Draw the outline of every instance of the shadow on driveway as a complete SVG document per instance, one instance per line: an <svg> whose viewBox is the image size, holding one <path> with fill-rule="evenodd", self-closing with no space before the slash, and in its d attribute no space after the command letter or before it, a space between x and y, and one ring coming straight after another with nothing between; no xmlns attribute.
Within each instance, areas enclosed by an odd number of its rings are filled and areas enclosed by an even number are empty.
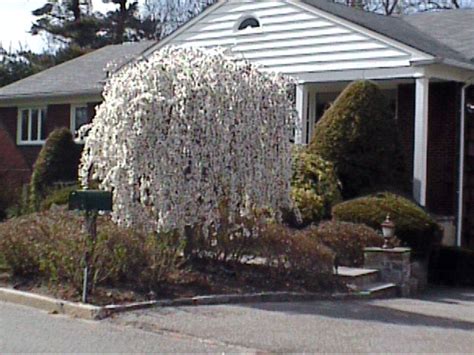
<svg viewBox="0 0 474 355"><path fill-rule="evenodd" d="M400 299L334 302L318 302L317 304L299 303L277 304L273 303L248 305L252 308L275 312L282 312L292 315L316 315L331 318L356 320L376 322L398 325L433 327L449 329L456 329L470 331L474 331L474 289L432 289L419 298L407 299ZM468 318L472 315L472 320Z"/></svg>

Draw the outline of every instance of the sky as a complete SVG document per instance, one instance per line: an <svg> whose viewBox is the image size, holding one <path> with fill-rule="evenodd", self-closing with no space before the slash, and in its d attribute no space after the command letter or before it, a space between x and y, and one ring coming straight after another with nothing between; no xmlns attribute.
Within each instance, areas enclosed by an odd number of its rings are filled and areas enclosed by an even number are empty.
<svg viewBox="0 0 474 355"><path fill-rule="evenodd" d="M21 47L30 49L36 52L41 52L47 42L40 35L32 36L28 32L35 17L30 13L45 4L47 0L0 0L0 43L6 49L10 48L15 50ZM114 6L105 4L100 0L93 0L94 10L104 12L108 9L114 8Z"/></svg>

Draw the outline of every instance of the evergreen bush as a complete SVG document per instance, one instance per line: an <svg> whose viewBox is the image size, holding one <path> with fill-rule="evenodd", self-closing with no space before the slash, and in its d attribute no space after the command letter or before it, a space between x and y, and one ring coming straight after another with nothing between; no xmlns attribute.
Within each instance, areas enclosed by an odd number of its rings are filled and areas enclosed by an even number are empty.
<svg viewBox="0 0 474 355"><path fill-rule="evenodd" d="M416 255L420 255L427 256L432 246L440 240L441 234L440 228L433 218L421 208L413 202L401 196L385 192L354 199L335 205L332 210L333 218L337 220L365 224L375 229L379 230L388 213L396 226L395 234L404 244L413 248Z"/></svg>
<svg viewBox="0 0 474 355"><path fill-rule="evenodd" d="M369 81L360 81L351 84L343 91L334 103L325 113L315 128L315 132L308 150L314 154L318 154L324 159L333 163L337 174L342 184L342 194L344 198L352 198L363 193L385 190L403 190L407 185L403 156L400 149L396 123L393 118L389 108L388 102L377 86Z"/></svg>
<svg viewBox="0 0 474 355"><path fill-rule="evenodd" d="M53 205L60 206L67 205L69 201L69 197L70 193L79 189L78 185L70 185L72 186L67 186L55 189L50 190L46 197L41 201L40 208L42 210L46 210L50 209Z"/></svg>
<svg viewBox="0 0 474 355"><path fill-rule="evenodd" d="M348 222L330 221L326 221L316 226L314 226L308 229L308 233L319 242L324 244L334 251L337 257L337 264L352 267L358 267L363 266L364 260L364 248L369 247L381 247L384 241L381 235L372 228L363 224L357 224ZM393 247L399 244L398 240L391 240Z"/></svg>
<svg viewBox="0 0 474 355"><path fill-rule="evenodd" d="M340 184L333 167L333 164L325 160L316 154L313 154L304 148L294 148L293 155L292 198L301 215L304 225L318 222L330 215L331 207L334 203L339 202L341 198L340 191Z"/></svg>
<svg viewBox="0 0 474 355"><path fill-rule="evenodd" d="M37 210L50 189L58 182L68 182L77 180L78 170L80 155L80 148L74 141L71 132L65 128L60 128L53 131L48 137L35 162L30 184L30 200L33 208Z"/></svg>

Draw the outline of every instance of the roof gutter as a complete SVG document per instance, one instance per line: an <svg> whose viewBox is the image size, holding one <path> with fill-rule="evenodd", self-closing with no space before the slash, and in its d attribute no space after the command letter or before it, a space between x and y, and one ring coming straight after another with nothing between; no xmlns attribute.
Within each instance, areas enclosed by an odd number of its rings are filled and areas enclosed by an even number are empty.
<svg viewBox="0 0 474 355"><path fill-rule="evenodd" d="M20 103L27 102L44 100L61 99L68 99L80 96L80 97L87 96L96 96L100 99L103 89L91 89L73 92L75 91L53 92L49 92L29 94L8 95L2 96L0 94L0 107L6 107L11 105L15 105Z"/></svg>
<svg viewBox="0 0 474 355"><path fill-rule="evenodd" d="M456 241L456 246L461 248L462 242L462 235L464 212L464 180L465 158L465 140L466 118L466 92L468 88L474 84L474 77L471 77L466 81L461 90L461 102L460 143L459 152L460 150L459 159L459 178L458 185L459 189L458 194L458 214L457 218Z"/></svg>
<svg viewBox="0 0 474 355"><path fill-rule="evenodd" d="M447 65L454 66L462 69L473 70L474 70L474 64L471 64L466 62L462 62L457 60L449 59L442 59L442 62Z"/></svg>
<svg viewBox="0 0 474 355"><path fill-rule="evenodd" d="M422 66L436 64L444 64L449 66L453 66L461 69L472 70L474 71L474 64L470 64L465 62L463 62L456 60L444 58L436 57L435 58L426 60L412 61L410 62L414 66Z"/></svg>

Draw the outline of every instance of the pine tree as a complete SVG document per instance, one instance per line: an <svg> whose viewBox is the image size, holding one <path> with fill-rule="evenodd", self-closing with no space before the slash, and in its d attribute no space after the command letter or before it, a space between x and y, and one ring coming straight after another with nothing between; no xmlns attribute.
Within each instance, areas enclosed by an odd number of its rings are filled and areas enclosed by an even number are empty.
<svg viewBox="0 0 474 355"><path fill-rule="evenodd" d="M36 22L32 25L31 32L34 35L45 33L49 35L55 43L62 45L74 45L83 48L99 48L107 43L101 31L103 24L103 20L96 14L92 14L92 6L90 0L50 0L43 6L33 11L33 15L37 18Z"/></svg>

